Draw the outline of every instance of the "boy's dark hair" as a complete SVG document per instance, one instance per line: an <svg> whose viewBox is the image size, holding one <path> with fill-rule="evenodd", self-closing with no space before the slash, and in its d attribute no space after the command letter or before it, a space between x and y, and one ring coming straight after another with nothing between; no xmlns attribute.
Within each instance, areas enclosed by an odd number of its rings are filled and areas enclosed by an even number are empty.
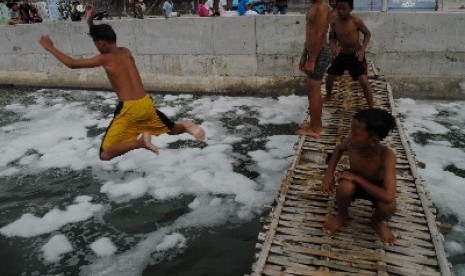
<svg viewBox="0 0 465 276"><path fill-rule="evenodd" d="M336 0L336 5L339 3L348 3L351 9L353 9L353 0Z"/></svg>
<svg viewBox="0 0 465 276"><path fill-rule="evenodd" d="M365 109L357 111L353 118L365 124L365 128L369 135L374 135L378 137L382 140L388 135L390 131L394 129L396 125L394 117L389 113L385 110L377 108L368 108L370 109Z"/></svg>
<svg viewBox="0 0 465 276"><path fill-rule="evenodd" d="M89 28L89 34L92 38L94 42L100 40L111 43L116 43L116 34L110 25L106 24L100 24L98 25L91 25Z"/></svg>

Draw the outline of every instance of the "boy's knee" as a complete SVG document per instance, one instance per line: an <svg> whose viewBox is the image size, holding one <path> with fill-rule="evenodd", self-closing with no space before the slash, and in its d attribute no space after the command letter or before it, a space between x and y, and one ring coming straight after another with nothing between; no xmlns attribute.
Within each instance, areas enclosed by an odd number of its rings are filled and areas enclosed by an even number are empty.
<svg viewBox="0 0 465 276"><path fill-rule="evenodd" d="M348 196L352 196L355 192L356 186L357 185L352 182L348 180L344 179L343 179L338 183L337 192L338 194Z"/></svg>

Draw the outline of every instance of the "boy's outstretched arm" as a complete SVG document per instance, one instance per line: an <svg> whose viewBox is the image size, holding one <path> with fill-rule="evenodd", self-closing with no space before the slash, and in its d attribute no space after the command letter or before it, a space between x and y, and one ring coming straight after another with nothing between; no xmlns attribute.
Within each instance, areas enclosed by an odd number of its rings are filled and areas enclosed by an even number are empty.
<svg viewBox="0 0 465 276"><path fill-rule="evenodd" d="M71 69L82 68L91 68L101 66L104 64L104 59L102 55L98 55L92 58L82 59L76 59L69 56L65 54L56 48L55 48L53 43L49 36L42 36L39 41L43 48L49 52L57 58L61 62L66 66Z"/></svg>
<svg viewBox="0 0 465 276"><path fill-rule="evenodd" d="M321 186L321 190L324 194L328 194L331 193L334 187L335 182L334 173L337 165L342 155L348 149L349 141L347 137L342 143L338 144L332 154L322 182Z"/></svg>
<svg viewBox="0 0 465 276"><path fill-rule="evenodd" d="M89 27L95 24L93 24L93 23L95 12L95 8L92 4L88 4L86 7L86 21L89 26Z"/></svg>

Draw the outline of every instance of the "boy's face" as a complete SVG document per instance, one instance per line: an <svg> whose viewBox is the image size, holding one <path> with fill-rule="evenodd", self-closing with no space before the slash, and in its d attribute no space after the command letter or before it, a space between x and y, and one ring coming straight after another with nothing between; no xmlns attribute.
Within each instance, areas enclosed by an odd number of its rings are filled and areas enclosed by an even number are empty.
<svg viewBox="0 0 465 276"><path fill-rule="evenodd" d="M352 9L349 4L350 3L344 2L338 2L336 6L337 13L340 18L345 18L349 17L350 13L351 13Z"/></svg>
<svg viewBox="0 0 465 276"><path fill-rule="evenodd" d="M376 137L371 136L366 130L366 124L354 118L351 124L351 130L349 136L349 140L350 144L352 147L360 149L367 148L373 145L376 141Z"/></svg>
<svg viewBox="0 0 465 276"><path fill-rule="evenodd" d="M108 52L107 42L106 42L102 40L96 40L98 41L94 41L94 43L96 47L100 53L104 54Z"/></svg>

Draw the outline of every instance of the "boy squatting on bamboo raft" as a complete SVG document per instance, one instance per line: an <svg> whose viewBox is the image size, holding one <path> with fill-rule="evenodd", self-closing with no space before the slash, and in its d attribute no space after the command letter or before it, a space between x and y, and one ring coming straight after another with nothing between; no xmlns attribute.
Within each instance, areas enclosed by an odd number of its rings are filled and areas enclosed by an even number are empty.
<svg viewBox="0 0 465 276"><path fill-rule="evenodd" d="M349 217L348 209L352 201L359 199L365 199L372 202L374 210L371 220L371 225L383 243L393 245L396 238L391 230L384 221L390 218L396 211L396 156L392 149L380 143L395 126L395 120L391 114L384 110L376 108L369 108L357 112L352 120L350 133L346 139L336 147L330 159L321 187L323 193L328 194L333 191L335 184L334 172L343 153L347 152L350 168L340 173L337 180L336 197L338 212L336 216L328 219L323 226L323 231L331 235L344 225Z"/></svg>
<svg viewBox="0 0 465 276"><path fill-rule="evenodd" d="M48 51L69 68L92 68L102 66L105 70L109 80L118 97L120 103L116 109L114 118L110 124L103 139L100 150L100 160L110 160L131 150L135 149L144 148L158 154L158 148L151 141L151 135L188 133L192 135L199 141L204 141L205 133L202 128L190 120L185 120L175 123L170 120L161 112L156 109L152 100L145 90L138 70L131 52L126 48L118 47L116 43L116 34L110 25L106 24L94 25L93 20L95 9L91 4L86 7L87 13L87 22L89 26L89 34L100 54L90 58L72 58L54 47L52 40L47 36L41 36L40 43L43 48Z"/></svg>

